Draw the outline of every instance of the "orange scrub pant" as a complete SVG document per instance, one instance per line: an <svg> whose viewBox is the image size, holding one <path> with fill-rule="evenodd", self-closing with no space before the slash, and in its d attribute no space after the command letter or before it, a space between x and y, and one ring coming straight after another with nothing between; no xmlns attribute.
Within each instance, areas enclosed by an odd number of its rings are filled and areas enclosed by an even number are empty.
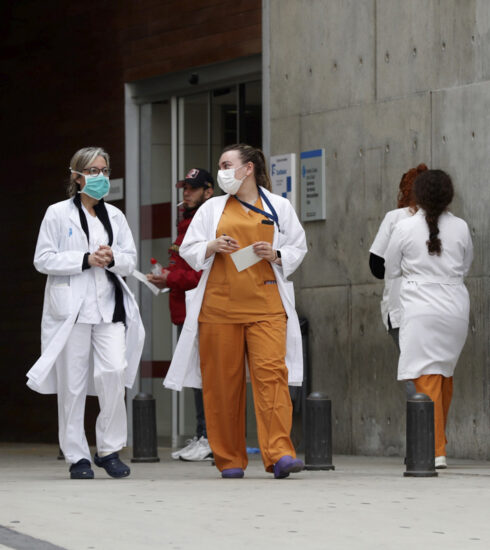
<svg viewBox="0 0 490 550"><path fill-rule="evenodd" d="M203 395L208 438L218 470L240 468L245 469L248 463L245 435L246 385L245 352L247 353L250 377L252 385L260 451L266 471L272 472L274 464L284 455L296 456L290 437L292 421L292 406L289 393L287 368L285 364L286 346L286 314L278 314L254 322L221 324L215 323L199 323L200 358L203 387Z"/></svg>
<svg viewBox="0 0 490 550"><path fill-rule="evenodd" d="M428 395L434 403L434 422L435 444L435 456L446 456L445 446L447 442L445 431L448 414L452 398L453 388L453 377L447 377L437 374L431 375L424 375L414 380L416 391Z"/></svg>

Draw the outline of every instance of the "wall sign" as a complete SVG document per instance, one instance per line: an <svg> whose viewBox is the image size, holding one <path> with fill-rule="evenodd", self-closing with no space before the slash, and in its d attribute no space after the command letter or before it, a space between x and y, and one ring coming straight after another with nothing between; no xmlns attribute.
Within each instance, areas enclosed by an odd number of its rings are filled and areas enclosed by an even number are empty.
<svg viewBox="0 0 490 550"><path fill-rule="evenodd" d="M301 173L301 221L305 222L326 219L326 195L325 172L325 149L317 149L315 150L305 151L300 153Z"/></svg>
<svg viewBox="0 0 490 550"><path fill-rule="evenodd" d="M270 161L270 174L273 192L289 199L293 206L296 206L296 153L290 153L288 154L271 156Z"/></svg>

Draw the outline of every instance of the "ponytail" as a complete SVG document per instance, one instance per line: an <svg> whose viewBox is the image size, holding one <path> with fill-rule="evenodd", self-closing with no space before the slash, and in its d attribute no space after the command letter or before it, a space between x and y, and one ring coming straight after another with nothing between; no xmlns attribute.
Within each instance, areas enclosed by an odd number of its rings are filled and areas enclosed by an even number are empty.
<svg viewBox="0 0 490 550"><path fill-rule="evenodd" d="M442 243L439 237L439 230L438 221L440 216L446 209L452 201L454 194L453 184L449 175L441 170L427 170L420 174L416 179L414 183L414 193L417 205L425 211L425 216L429 231L429 238L426 242L429 255L440 255L442 251Z"/></svg>

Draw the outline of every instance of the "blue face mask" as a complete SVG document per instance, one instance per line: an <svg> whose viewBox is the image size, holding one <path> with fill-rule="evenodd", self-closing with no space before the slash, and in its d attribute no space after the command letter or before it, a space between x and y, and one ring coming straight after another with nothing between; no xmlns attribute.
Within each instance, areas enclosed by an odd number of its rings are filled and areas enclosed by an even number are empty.
<svg viewBox="0 0 490 550"><path fill-rule="evenodd" d="M110 183L108 178L101 173L97 176L91 176L85 175L85 185L80 192L86 194L94 199L99 200L108 195L110 188Z"/></svg>

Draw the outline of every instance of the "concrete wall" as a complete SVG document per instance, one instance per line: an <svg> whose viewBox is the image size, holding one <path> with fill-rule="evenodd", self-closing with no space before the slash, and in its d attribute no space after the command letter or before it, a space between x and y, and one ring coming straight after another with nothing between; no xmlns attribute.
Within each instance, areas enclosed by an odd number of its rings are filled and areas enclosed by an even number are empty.
<svg viewBox="0 0 490 550"><path fill-rule="evenodd" d="M320 148L326 149L327 220L305 224L310 251L295 278L298 311L310 320L310 345L312 390L324 391L333 399L334 423L334 451L343 453L403 455L405 444L405 406L403 390L396 381L397 352L382 325L379 308L382 285L371 276L368 266L368 251L384 213L396 207L397 187L403 172L421 162L449 171L457 189L452 211L469 222L475 244L475 259L468 283L472 304L469 336L455 375L455 393L448 428L449 456L487 458L490 453L489 422L490 359L489 338L489 224L490 122L490 2L484 0L270 0L264 2L269 28L270 71L263 81L270 79L270 154L278 154Z"/></svg>

